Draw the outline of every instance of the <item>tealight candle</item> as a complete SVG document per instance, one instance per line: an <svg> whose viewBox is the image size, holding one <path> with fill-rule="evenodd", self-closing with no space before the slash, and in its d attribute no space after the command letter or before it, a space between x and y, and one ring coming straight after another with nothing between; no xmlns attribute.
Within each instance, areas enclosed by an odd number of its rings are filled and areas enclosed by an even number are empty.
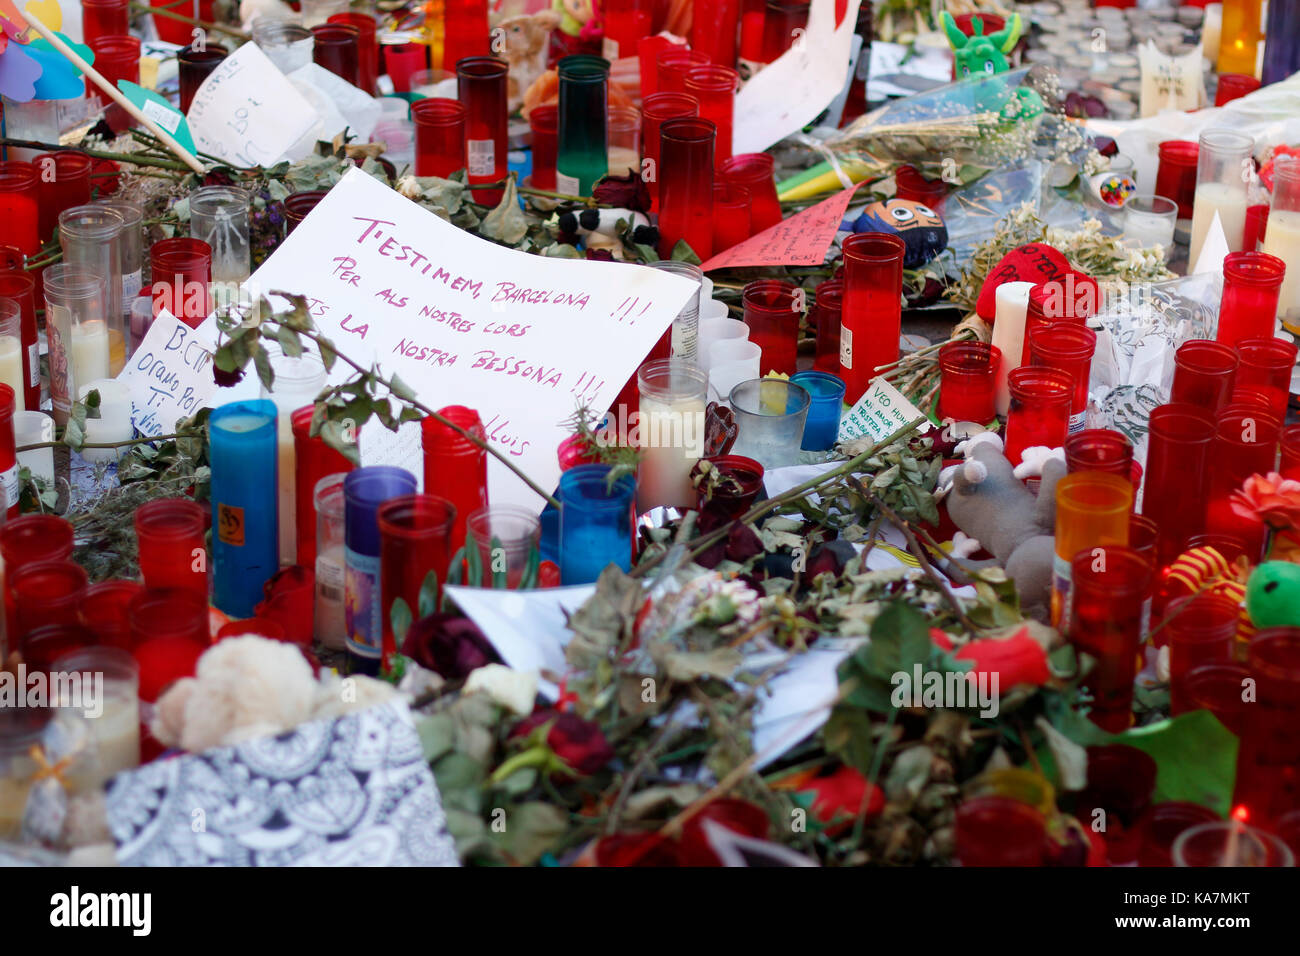
<svg viewBox="0 0 1300 956"><path fill-rule="evenodd" d="M1032 282L1004 282L997 287L995 294L995 317L991 341L1001 352L1002 360L998 368L995 389L995 407L998 415L1007 415L1010 405L1010 394L1008 380L1010 372L1019 367L1025 350L1025 330L1029 293L1034 286Z"/></svg>
<svg viewBox="0 0 1300 956"><path fill-rule="evenodd" d="M1130 197L1124 208L1124 236L1140 248L1161 247L1167 259L1173 246L1178 207L1173 200L1157 195L1136 195Z"/></svg>
<svg viewBox="0 0 1300 956"><path fill-rule="evenodd" d="M263 584L278 570L277 473L277 407L269 400L231 402L215 409L208 421L210 446L213 541L214 605L229 615L240 618L252 616L263 595Z"/></svg>

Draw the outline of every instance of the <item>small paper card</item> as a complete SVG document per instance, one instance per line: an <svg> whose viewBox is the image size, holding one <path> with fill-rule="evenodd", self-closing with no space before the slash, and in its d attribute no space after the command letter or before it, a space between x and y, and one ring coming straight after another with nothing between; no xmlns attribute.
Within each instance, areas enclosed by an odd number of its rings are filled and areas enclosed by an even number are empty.
<svg viewBox="0 0 1300 956"><path fill-rule="evenodd" d="M170 433L178 420L188 418L207 405L216 388L211 366L214 345L197 331L181 323L166 309L157 316L145 337L117 378L129 387L132 404L132 424L144 437Z"/></svg>
<svg viewBox="0 0 1300 956"><path fill-rule="evenodd" d="M867 390L849 413L841 419L838 442L846 442L868 435L875 441L883 441L899 430L919 420L923 420L927 417L918 409L898 390L883 378L878 377L871 380ZM930 426L928 422L919 429L927 432Z"/></svg>
<svg viewBox="0 0 1300 956"><path fill-rule="evenodd" d="M250 740L235 746L160 760L112 778L106 796L107 821L123 866L459 866L435 783L405 703L391 702L337 718L306 723L287 733Z"/></svg>
<svg viewBox="0 0 1300 956"><path fill-rule="evenodd" d="M701 265L704 271L745 266L788 265L819 266L825 262L827 251L835 237L849 205L858 187L854 186L843 190L815 205L712 257Z"/></svg>

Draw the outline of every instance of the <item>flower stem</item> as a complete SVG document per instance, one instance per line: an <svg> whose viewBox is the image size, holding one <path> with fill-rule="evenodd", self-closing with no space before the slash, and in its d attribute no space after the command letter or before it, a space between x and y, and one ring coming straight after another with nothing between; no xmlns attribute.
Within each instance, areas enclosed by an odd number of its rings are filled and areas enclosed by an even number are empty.
<svg viewBox="0 0 1300 956"><path fill-rule="evenodd" d="M126 163L189 172L190 168L183 162L135 153L117 153L105 150L97 150L83 147L67 146L9 137L0 137L0 144L29 149L34 149L50 152L54 151L77 152L93 158L106 159Z"/></svg>

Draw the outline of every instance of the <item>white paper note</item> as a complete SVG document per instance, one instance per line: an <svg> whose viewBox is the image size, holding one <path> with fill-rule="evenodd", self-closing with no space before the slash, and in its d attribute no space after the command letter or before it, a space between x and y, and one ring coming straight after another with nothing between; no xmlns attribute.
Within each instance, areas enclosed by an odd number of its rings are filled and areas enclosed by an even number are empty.
<svg viewBox="0 0 1300 956"><path fill-rule="evenodd" d="M859 0L850 0L843 21L835 28L835 0L812 0L806 34L797 38L793 46L744 85L736 97L733 140L733 153L760 152L813 121L832 101L843 87L851 65L851 51Z"/></svg>
<svg viewBox="0 0 1300 956"><path fill-rule="evenodd" d="M132 424L142 435L149 436L171 433L177 421L191 416L207 405L216 388L211 367L213 345L199 330L190 329L164 309L154 321L145 337L117 378L129 387L132 404Z"/></svg>
<svg viewBox="0 0 1300 956"><path fill-rule="evenodd" d="M837 441L846 442L869 434L875 442L882 441L913 422L927 417L893 386L882 378L878 377L871 380L867 389L848 414L843 415ZM930 426L928 422L918 430L922 433L929 430Z"/></svg>
<svg viewBox="0 0 1300 956"><path fill-rule="evenodd" d="M315 126L319 118L315 110L256 44L246 43L223 61L203 83L196 94L186 115L198 149L243 166L271 166L286 158L286 151Z"/></svg>
<svg viewBox="0 0 1300 956"><path fill-rule="evenodd" d="M679 276L632 264L546 258L509 249L468 234L356 169L350 171L250 279L250 290L260 294L281 291L309 296L313 320L343 353L364 364L373 361L385 375L397 374L432 409L461 404L477 410L491 443L549 493L560 478L556 447L569 434L562 424L580 404L604 411L698 286ZM492 504L515 504L540 512L543 500L494 458L489 458L489 494ZM351 370L338 362L330 381L345 381ZM373 420L361 432L383 427Z"/></svg>

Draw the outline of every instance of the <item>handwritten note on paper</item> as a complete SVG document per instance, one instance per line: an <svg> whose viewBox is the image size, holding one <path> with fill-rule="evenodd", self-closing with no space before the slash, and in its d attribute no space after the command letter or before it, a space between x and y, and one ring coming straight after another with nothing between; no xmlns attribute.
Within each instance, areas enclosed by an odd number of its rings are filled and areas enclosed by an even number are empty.
<svg viewBox="0 0 1300 956"><path fill-rule="evenodd" d="M560 477L555 448L567 434L562 425L580 403L603 412L697 287L682 277L631 264L545 258L520 252L471 236L356 169L345 176L249 280L262 295L277 290L308 295L313 319L339 350L363 364L374 361L385 375L398 374L428 406L464 405L478 410L490 442L543 488L552 489ZM489 493L493 504L515 504L540 511L542 500L499 462L489 458ZM365 463L404 463L366 457L368 432L379 426L362 428L362 456ZM349 370L340 361L331 381L344 382Z"/></svg>
<svg viewBox="0 0 1300 956"><path fill-rule="evenodd" d="M181 323L167 311L162 311L154 321L144 339L117 378L129 387L132 404L132 424L142 435L149 436L171 433L177 421L191 416L207 405L216 388L211 368L213 345L203 335Z"/></svg>
<svg viewBox="0 0 1300 956"><path fill-rule="evenodd" d="M817 204L710 258L701 266L705 271L745 266L789 265L818 266L825 262L827 251L835 236L858 187L854 185Z"/></svg>
<svg viewBox="0 0 1300 956"><path fill-rule="evenodd" d="M314 126L318 118L316 111L256 44L246 43L223 61L207 78L197 92L187 115L198 149L243 166L271 166L285 158L286 151Z"/></svg>
<svg viewBox="0 0 1300 956"><path fill-rule="evenodd" d="M842 417L837 441L844 442L869 435L874 441L879 442L912 423L926 418L923 412L915 407L904 395L883 378L877 377L871 381L867 390L848 414ZM919 431L926 432L931 426L927 422Z"/></svg>
<svg viewBox="0 0 1300 956"><path fill-rule="evenodd" d="M851 48L860 0L848 0L847 10L837 29L835 22L835 0L812 0L805 34L796 38L793 46L744 85L736 97L733 148L735 153L760 152L813 121L834 99L843 87L851 65Z"/></svg>

